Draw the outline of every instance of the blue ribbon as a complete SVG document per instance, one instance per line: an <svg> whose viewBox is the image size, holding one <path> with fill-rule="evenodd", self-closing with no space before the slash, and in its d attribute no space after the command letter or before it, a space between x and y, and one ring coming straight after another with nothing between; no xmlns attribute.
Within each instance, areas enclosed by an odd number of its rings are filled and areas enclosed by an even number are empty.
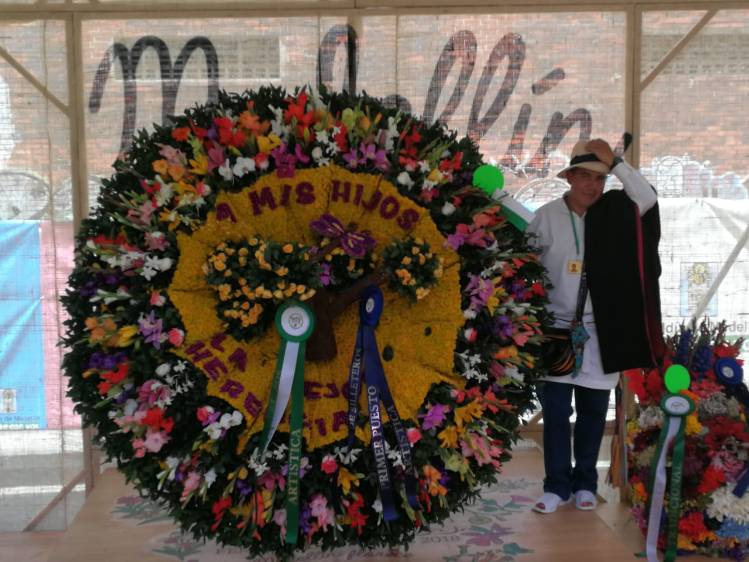
<svg viewBox="0 0 749 562"><path fill-rule="evenodd" d="M381 290L375 286L369 286L362 294L360 305L360 321L349 376L348 448L352 448L359 411L359 400L363 379L366 378L366 387L370 426L372 436L371 445L376 465L377 477L385 521L391 521L398 518L393 497L393 485L386 453L382 421L379 403L383 404L395 433L404 466L406 495L410 506L417 511L421 509L417 496L418 484L415 474L410 444L390 391L385 374L375 336L375 330L384 307L384 298Z"/></svg>
<svg viewBox="0 0 749 562"><path fill-rule="evenodd" d="M741 498L746 492L749 487L749 469L746 469L742 475L734 488L733 493L736 497Z"/></svg>
<svg viewBox="0 0 749 562"><path fill-rule="evenodd" d="M718 379L725 385L739 385L743 380L743 369L734 358L720 358L715 362L714 371Z"/></svg>

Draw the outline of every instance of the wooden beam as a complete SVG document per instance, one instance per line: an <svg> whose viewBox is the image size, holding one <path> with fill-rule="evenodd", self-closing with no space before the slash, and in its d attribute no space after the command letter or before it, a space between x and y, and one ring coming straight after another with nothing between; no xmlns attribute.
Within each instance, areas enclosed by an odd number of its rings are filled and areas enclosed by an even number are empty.
<svg viewBox="0 0 749 562"><path fill-rule="evenodd" d="M64 115L70 117L69 107L56 96L43 84L35 77L18 61L6 50L0 46L0 58L2 58L47 99L51 103L57 107Z"/></svg>
<svg viewBox="0 0 749 562"><path fill-rule="evenodd" d="M85 470L81 470L72 480L62 487L62 488L57 494L26 526L23 530L25 532L33 531L39 524L79 483L85 479Z"/></svg>
<svg viewBox="0 0 749 562"><path fill-rule="evenodd" d="M712 9L707 11L697 24L695 24L692 28L664 57L640 84L639 90L644 91L660 73L690 42L710 21L717 12L717 9Z"/></svg>

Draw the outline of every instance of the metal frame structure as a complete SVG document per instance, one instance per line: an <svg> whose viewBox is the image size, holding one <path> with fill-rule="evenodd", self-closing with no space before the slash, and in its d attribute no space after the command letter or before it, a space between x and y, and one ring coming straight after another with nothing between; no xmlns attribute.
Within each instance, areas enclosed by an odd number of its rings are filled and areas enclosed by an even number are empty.
<svg viewBox="0 0 749 562"><path fill-rule="evenodd" d="M139 2L90 0L86 2L69 0L37 0L32 3L12 3L0 0L0 27L4 21L17 22L45 20L64 21L66 27L68 92L68 103L63 102L51 92L6 50L0 47L0 58L17 72L70 120L70 144L74 223L77 228L88 209L83 62L82 23L89 20L153 18L176 19L203 17L242 18L253 17L346 16L354 26L367 16L430 14L576 12L613 11L626 13L626 40L625 127L633 136L633 142L629 149L628 159L637 166L640 160L641 94L668 65L711 20L719 10L747 9L749 2L688 0L670 3L657 0L577 0L573 2L566 0L472 0L457 6L455 0L307 0L269 2L261 1L210 2L206 0L180 2ZM704 11L704 15L663 58L645 78L641 78L641 50L643 13L664 10ZM59 494L24 529L31 530L80 482L85 480L87 493L96 485L100 462L99 452L93 445L91 429L84 430L84 470L63 486ZM748 226L694 315L700 316L725 275L749 240ZM524 437L540 443L541 428L539 413L532 417L522 431ZM624 404L633 402L629 395Z"/></svg>

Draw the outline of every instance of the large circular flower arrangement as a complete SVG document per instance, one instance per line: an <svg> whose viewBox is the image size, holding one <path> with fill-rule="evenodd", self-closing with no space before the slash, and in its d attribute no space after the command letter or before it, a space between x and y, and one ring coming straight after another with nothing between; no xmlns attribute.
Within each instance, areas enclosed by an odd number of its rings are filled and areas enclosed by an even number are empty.
<svg viewBox="0 0 749 562"><path fill-rule="evenodd" d="M527 246L524 234L509 224L496 201L472 184L473 172L482 164L474 143L366 97L265 88L240 95L222 93L216 105L194 107L151 134L142 131L110 180L104 182L96 211L81 225L70 289L63 299L68 312L65 366L72 396L86 423L95 427L104 450L140 491L164 502L175 519L195 535L246 547L253 555L272 551L283 557L313 544L328 548L354 543L369 546L409 544L416 531L449 516L496 478L516 436L520 415L532 404L530 386L544 315L543 270ZM379 323L366 321L379 286L382 292ZM281 340L277 328L290 320L299 337ZM288 364L293 372L293 392L283 386ZM364 382L356 357L364 349Z"/></svg>
<svg viewBox="0 0 749 562"><path fill-rule="evenodd" d="M668 474L673 477L674 465L682 465L680 505L671 506L670 493L666 493L657 544L659 549L666 549L668 541L667 513L677 509L672 547L680 551L744 560L749 548L749 494L745 493L749 482L749 429L746 416L749 405L749 392L743 381L742 361L737 358L742 342L728 343L725 337L725 323L710 326L704 322L697 330L683 327L675 337L669 339L669 352L662 368L646 372L632 371L627 373L629 384L639 399L639 415L628 422L628 463L629 481L633 491L633 516L645 535L648 527L648 507L652 499L652 468L659 446L659 435L664 425L665 414L660 406L667 391L664 385L664 373L674 364L688 368L691 384L679 392L696 406L684 419L683 432L684 446L683 461L674 459L668 466Z"/></svg>

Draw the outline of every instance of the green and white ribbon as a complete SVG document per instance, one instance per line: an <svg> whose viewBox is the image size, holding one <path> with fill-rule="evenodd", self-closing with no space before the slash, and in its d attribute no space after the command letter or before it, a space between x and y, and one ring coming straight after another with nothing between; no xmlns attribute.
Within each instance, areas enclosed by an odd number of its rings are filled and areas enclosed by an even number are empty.
<svg viewBox="0 0 749 562"><path fill-rule="evenodd" d="M668 452L673 442L669 496L667 538L664 562L671 562L675 561L678 542L678 523L681 512L681 493L684 453L684 427L683 418L693 412L695 407L691 399L683 395L675 394L668 394L661 400L661 408L666 415L651 469L647 534L646 539L646 553L648 562L658 562L657 550L661 519L667 483L666 465Z"/></svg>
<svg viewBox="0 0 749 562"><path fill-rule="evenodd" d="M314 329L315 319L312 310L301 302L289 301L280 307L276 314L275 325L281 339L281 345L278 356L272 389L267 408L260 446L260 450L263 455L273 438L291 397L291 405L289 437L289 465L287 479L287 496L286 507L287 519L285 540L287 544L296 544L298 535L300 471L301 460L303 415L305 346Z"/></svg>
<svg viewBox="0 0 749 562"><path fill-rule="evenodd" d="M516 200L508 193L504 191L497 190L491 197L501 202L501 211L508 221L521 231L525 231L527 227L534 217L535 213Z"/></svg>

